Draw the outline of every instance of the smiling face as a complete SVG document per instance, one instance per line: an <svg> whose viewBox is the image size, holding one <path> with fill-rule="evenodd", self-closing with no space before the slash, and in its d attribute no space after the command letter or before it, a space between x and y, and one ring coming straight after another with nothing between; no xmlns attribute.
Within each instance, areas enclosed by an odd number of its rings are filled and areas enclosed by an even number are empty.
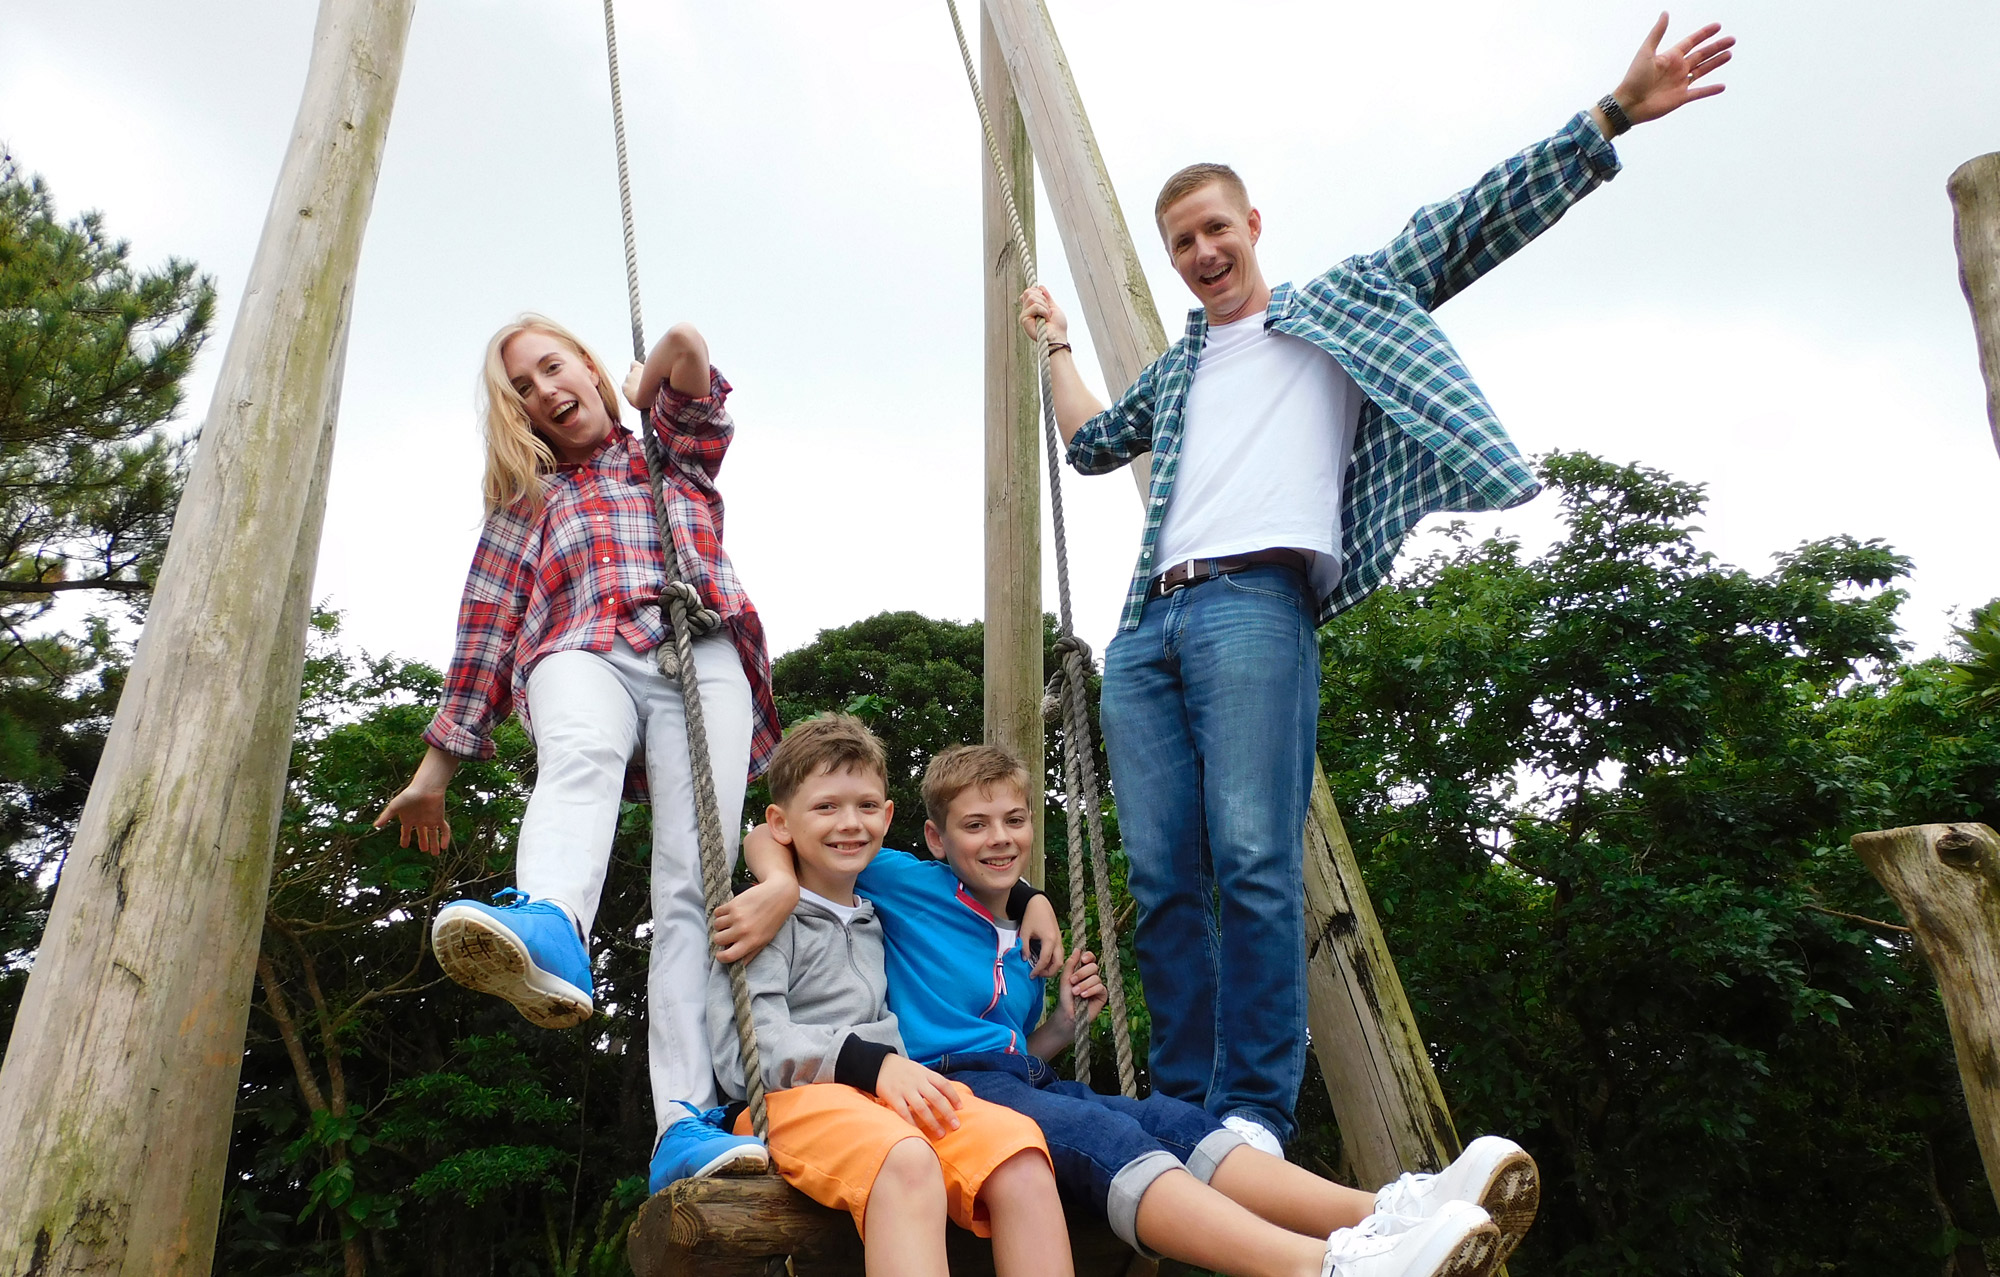
<svg viewBox="0 0 2000 1277"><path fill-rule="evenodd" d="M1164 243L1177 272L1208 313L1209 323L1220 324L1242 319L1268 306L1270 296L1254 250L1261 233L1261 216L1223 182L1211 181L1186 194L1162 210L1159 221Z"/></svg>
<svg viewBox="0 0 2000 1277"><path fill-rule="evenodd" d="M1008 896L1027 868L1033 845L1033 821L1022 787L1016 778L969 786L950 800L942 829L936 821L926 821L926 840L933 854L947 862L969 893L996 916L1003 916Z"/></svg>
<svg viewBox="0 0 2000 1277"><path fill-rule="evenodd" d="M855 877L876 857L893 816L894 805L886 796L883 778L874 771L848 767L823 768L803 781L782 804L771 804L766 815L774 834L794 850L800 887L842 904L852 903Z"/></svg>
<svg viewBox="0 0 2000 1277"><path fill-rule="evenodd" d="M560 461L573 464L585 461L612 430L612 420L597 384L597 370L583 354L550 332L531 328L513 335L502 348L501 357L508 382L520 396L531 426L549 445Z"/></svg>

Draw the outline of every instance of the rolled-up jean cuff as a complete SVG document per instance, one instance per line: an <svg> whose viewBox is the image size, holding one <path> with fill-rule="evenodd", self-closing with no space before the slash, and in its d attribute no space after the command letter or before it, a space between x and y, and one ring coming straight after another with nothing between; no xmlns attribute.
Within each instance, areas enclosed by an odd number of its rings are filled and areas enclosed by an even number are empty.
<svg viewBox="0 0 2000 1277"><path fill-rule="evenodd" d="M1186 1169L1204 1184L1209 1183L1222 1160L1237 1148L1245 1145L1247 1141L1233 1130L1218 1129L1205 1136L1191 1152L1186 1163Z"/></svg>
<svg viewBox="0 0 2000 1277"><path fill-rule="evenodd" d="M1141 1199L1159 1177L1172 1171L1186 1169L1180 1161L1164 1149L1157 1149L1143 1154L1121 1168L1113 1178L1109 1186L1106 1208L1108 1222L1115 1235L1145 1258L1156 1263L1164 1258L1141 1243L1137 1233L1137 1214Z"/></svg>

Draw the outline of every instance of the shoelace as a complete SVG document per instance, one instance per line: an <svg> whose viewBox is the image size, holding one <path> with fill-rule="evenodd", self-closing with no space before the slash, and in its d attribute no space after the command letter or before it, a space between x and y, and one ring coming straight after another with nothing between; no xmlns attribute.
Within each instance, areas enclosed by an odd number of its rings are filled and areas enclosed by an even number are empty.
<svg viewBox="0 0 2000 1277"><path fill-rule="evenodd" d="M531 898L528 894L517 889L509 887L496 892L492 898L492 906L499 908L518 908L531 902Z"/></svg>
<svg viewBox="0 0 2000 1277"><path fill-rule="evenodd" d="M1397 1237L1380 1232L1382 1222L1379 1212L1365 1218L1357 1225L1337 1230L1328 1237L1328 1257L1332 1265L1383 1254L1397 1246Z"/></svg>
<svg viewBox="0 0 2000 1277"><path fill-rule="evenodd" d="M1427 1197L1436 1178L1435 1174L1406 1172L1395 1181L1378 1191L1375 1201L1375 1213L1409 1224L1417 1223L1428 1216L1423 1199Z"/></svg>

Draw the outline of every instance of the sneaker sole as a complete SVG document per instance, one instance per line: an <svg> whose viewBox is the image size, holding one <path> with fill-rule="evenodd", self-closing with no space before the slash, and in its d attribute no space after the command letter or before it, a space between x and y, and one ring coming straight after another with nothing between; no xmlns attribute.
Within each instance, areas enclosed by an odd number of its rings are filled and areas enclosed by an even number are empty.
<svg viewBox="0 0 2000 1277"><path fill-rule="evenodd" d="M725 1151L709 1163L695 1171L686 1178L730 1177L758 1175L764 1173L769 1167L768 1155L764 1147L744 1145Z"/></svg>
<svg viewBox="0 0 2000 1277"><path fill-rule="evenodd" d="M1429 1272L1429 1277L1487 1277L1496 1270L1502 1260L1501 1238L1497 1229L1490 1222L1466 1235Z"/></svg>
<svg viewBox="0 0 2000 1277"><path fill-rule="evenodd" d="M433 947L442 969L456 982L474 991L491 994L510 1002L526 1019L542 1028L559 1029L572 1027L588 1020L595 1009L590 995L564 980L534 966L525 945L515 933L491 917L474 909L445 909L434 924Z"/></svg>
<svg viewBox="0 0 2000 1277"><path fill-rule="evenodd" d="M677 1183L713 1177L748 1177L764 1174L769 1168L768 1154L764 1146L740 1145L722 1152L716 1158L683 1177L667 1182L653 1192L663 1192Z"/></svg>
<svg viewBox="0 0 2000 1277"><path fill-rule="evenodd" d="M1504 1263L1524 1237L1536 1218L1539 1204L1539 1177L1537 1164L1527 1153L1520 1152L1507 1157L1497 1164L1477 1202L1492 1219L1499 1232L1498 1262Z"/></svg>

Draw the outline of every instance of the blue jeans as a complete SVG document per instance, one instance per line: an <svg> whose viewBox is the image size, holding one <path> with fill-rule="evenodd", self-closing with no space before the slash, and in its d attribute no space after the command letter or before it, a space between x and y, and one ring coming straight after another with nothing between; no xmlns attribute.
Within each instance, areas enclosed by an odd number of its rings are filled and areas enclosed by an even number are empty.
<svg viewBox="0 0 2000 1277"><path fill-rule="evenodd" d="M980 1098L1028 1115L1040 1125L1048 1144L1057 1185L1066 1205L1106 1220L1119 1238L1151 1258L1159 1258L1141 1244L1135 1228L1139 1201L1160 1175L1185 1168L1206 1184L1223 1158L1245 1142L1199 1107L1156 1093L1139 1100L1100 1094L1080 1083L1059 1078L1048 1064L1034 1056L1011 1052L975 1052L944 1055L937 1064L937 1071L962 1084Z"/></svg>
<svg viewBox="0 0 2000 1277"><path fill-rule="evenodd" d="M1304 1073L1306 1030L1303 841L1315 752L1319 666L1313 599L1302 575L1283 566L1262 566L1209 580L1147 602L1138 628L1117 634L1106 652L1101 719L1137 915L1136 952L1152 1023L1150 1066L1154 1091L1201 1105L1218 1117L1243 1112L1288 1142L1296 1132L1294 1108Z"/></svg>

